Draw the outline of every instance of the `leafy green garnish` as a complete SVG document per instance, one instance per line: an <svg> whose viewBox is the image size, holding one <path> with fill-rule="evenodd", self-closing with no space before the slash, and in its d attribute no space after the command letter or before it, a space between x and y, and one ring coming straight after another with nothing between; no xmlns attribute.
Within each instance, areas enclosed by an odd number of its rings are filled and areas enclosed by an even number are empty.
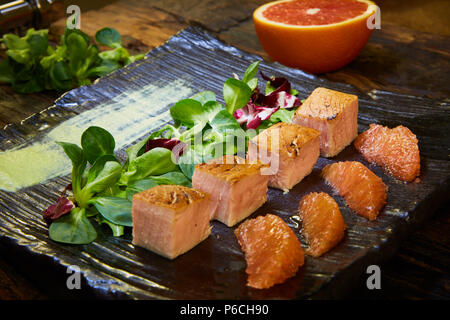
<svg viewBox="0 0 450 320"><path fill-rule="evenodd" d="M63 216L52 223L49 228L49 234L51 239L58 242L73 244L87 244L95 240L98 234L92 224L86 216L85 209L76 207L68 214Z"/></svg>
<svg viewBox="0 0 450 320"><path fill-rule="evenodd" d="M97 197L91 202L102 216L109 221L117 225L132 227L131 207L132 203L128 199L124 199L116 197Z"/></svg>
<svg viewBox="0 0 450 320"><path fill-rule="evenodd" d="M0 62L0 82L10 83L15 91L21 93L30 93L48 90L66 91L78 86L89 84L96 78L103 76L133 62L143 58L143 54L131 56L127 50L123 48L120 34L114 28L104 28L98 31L95 38L99 44L113 48L107 51L99 52L98 46L92 42L89 36L80 30L74 29L66 29L64 34L61 38L60 44L55 47L48 44L48 30L35 30L31 27L23 38L13 34L5 34L0 40L6 48L6 54L7 58Z"/></svg>
<svg viewBox="0 0 450 320"><path fill-rule="evenodd" d="M95 38L98 43L102 45L110 47L117 48L121 47L122 42L121 35L115 29L111 28L104 28L96 32Z"/></svg>
<svg viewBox="0 0 450 320"><path fill-rule="evenodd" d="M230 78L225 81L223 88L223 97L226 104L226 108L230 114L233 114L235 110L241 108L247 104L252 94L252 89L248 85L248 84L242 81L232 78Z"/></svg>

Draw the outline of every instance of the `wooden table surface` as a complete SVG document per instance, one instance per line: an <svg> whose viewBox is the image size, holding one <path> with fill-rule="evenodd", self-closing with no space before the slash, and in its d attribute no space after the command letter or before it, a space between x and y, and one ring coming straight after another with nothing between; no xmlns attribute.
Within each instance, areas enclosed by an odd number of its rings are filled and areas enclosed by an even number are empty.
<svg viewBox="0 0 450 320"><path fill-rule="evenodd" d="M450 103L450 29L448 23L450 3L444 0L424 3L420 1L380 1L376 2L381 7L382 30L375 30L368 44L352 63L338 71L321 75L330 80L352 84L362 92L369 92L375 89L393 91L415 96L425 96L446 103ZM246 51L257 54L268 60L256 37L251 17L253 10L267 0L122 0L118 1L100 1L93 4L88 1L70 1L70 5L77 2L81 8L81 29L92 36L98 29L108 26L116 28L123 36L125 46L132 52L148 51L160 45L179 31L189 25L201 26L223 41ZM382 290L367 290L364 278L348 298L355 299L450 299L450 293L450 231L450 202L446 202L422 229L416 231L405 240L394 257L380 265L382 276ZM0 126L17 122L49 106L61 94L54 92L26 95L15 94L9 86L0 86ZM23 274L17 272L13 257L4 256L0 250L0 299L40 299L57 298ZM64 16L66 0L58 6L60 19L50 23L50 36L57 40L64 29Z"/></svg>

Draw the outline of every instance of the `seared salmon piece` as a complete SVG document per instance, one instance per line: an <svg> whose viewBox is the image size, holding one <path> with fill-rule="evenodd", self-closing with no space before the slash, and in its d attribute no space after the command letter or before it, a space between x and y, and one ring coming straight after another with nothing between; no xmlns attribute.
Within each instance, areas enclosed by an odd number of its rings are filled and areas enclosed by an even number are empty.
<svg viewBox="0 0 450 320"><path fill-rule="evenodd" d="M244 253L247 264L246 272L248 275L247 285L254 288L261 289L272 287L273 285L278 284L295 275L300 267L304 264L304 252L297 237L288 225L278 216L271 214L244 221L234 232L241 247Z"/></svg>
<svg viewBox="0 0 450 320"><path fill-rule="evenodd" d="M346 225L337 203L331 196L323 192L318 193L314 192L303 197L299 204L299 215L302 221L302 231L309 243L309 247L306 251L307 254L316 257L320 256L336 246L343 238L345 234Z"/></svg>
<svg viewBox="0 0 450 320"><path fill-rule="evenodd" d="M340 92L320 87L315 89L305 101L297 110L293 117L292 122L304 126L316 129L320 131L320 154L324 157L333 157L339 153L355 139L358 133L357 128L358 106L358 96Z"/></svg>
<svg viewBox="0 0 450 320"><path fill-rule="evenodd" d="M159 185L136 194L132 197L132 215L133 227L132 232L133 238L132 243L136 245L152 251L169 259L173 259L191 249L210 235L210 196L206 193L190 188L184 186L172 185Z"/></svg>
<svg viewBox="0 0 450 320"><path fill-rule="evenodd" d="M374 163L382 167L385 172L400 180L408 182L414 180L420 173L420 157L417 138L408 128L401 125L392 129L376 124L371 124L368 130L360 134L354 142L354 146L363 156L368 161Z"/></svg>
<svg viewBox="0 0 450 320"><path fill-rule="evenodd" d="M298 183L306 176L311 173L319 157L319 131L309 128L290 123L286 123L280 122L263 131L249 141L247 157L250 161L258 161L271 165L262 173L270 175L269 182L269 186L283 190L288 191Z"/></svg>
<svg viewBox="0 0 450 320"><path fill-rule="evenodd" d="M370 220L374 220L386 203L387 195L387 187L381 179L361 163L356 161L346 161L330 164L324 167L322 174L327 183L333 187L340 196L344 197L346 204L353 210L360 215L365 217Z"/></svg>
<svg viewBox="0 0 450 320"><path fill-rule="evenodd" d="M230 227L241 221L250 215L266 202L267 198L268 184L269 176L261 174L261 169L265 166L261 163L250 163L245 159L235 156L225 156L222 158L213 160L209 162L196 165L192 180L192 186L196 189L210 194L213 207L211 219L217 220L225 224Z"/></svg>

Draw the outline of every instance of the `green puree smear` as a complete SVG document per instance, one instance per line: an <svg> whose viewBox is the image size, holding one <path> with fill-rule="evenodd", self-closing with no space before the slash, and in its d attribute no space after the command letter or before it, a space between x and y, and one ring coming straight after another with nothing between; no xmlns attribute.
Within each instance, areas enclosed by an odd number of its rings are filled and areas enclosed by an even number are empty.
<svg viewBox="0 0 450 320"><path fill-rule="evenodd" d="M192 91L181 79L162 86L150 84L136 91L122 93L111 101L84 112L60 124L31 144L25 144L0 153L0 189L8 191L14 191L40 183L59 176L63 176L71 173L72 167L70 161L56 141L64 141L79 144L82 132L90 126L99 126L104 128L116 137L116 148L121 148L132 143L157 128L170 121L170 114L167 106L191 95Z"/></svg>

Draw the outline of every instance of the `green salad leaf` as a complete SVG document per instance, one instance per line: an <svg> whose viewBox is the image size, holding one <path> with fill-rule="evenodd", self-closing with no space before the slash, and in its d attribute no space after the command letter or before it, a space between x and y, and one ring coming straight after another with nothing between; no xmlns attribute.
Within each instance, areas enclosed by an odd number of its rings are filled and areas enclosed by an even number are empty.
<svg viewBox="0 0 450 320"><path fill-rule="evenodd" d="M114 28L103 28L97 32L95 38L99 44L108 46L113 49L100 52L96 43L92 42L89 36L80 30L76 29L66 29L59 44L55 46L48 44L48 29L36 30L30 27L22 38L14 34L5 34L0 40L6 48L6 59L0 61L0 82L5 82L11 84L14 91L21 93L32 93L47 90L67 91L75 87L92 83L93 79L103 76L143 58L144 54L130 56L128 50L122 47L121 35Z"/></svg>
<svg viewBox="0 0 450 320"><path fill-rule="evenodd" d="M236 110L241 108L245 106L249 101L252 94L252 90L247 83L233 78L230 78L225 81L223 88L223 97L226 104L226 108L230 114L233 114Z"/></svg>
<svg viewBox="0 0 450 320"><path fill-rule="evenodd" d="M127 199L120 198L114 197L97 197L91 201L91 202L102 216L110 222L118 225L132 227L132 222L131 209L132 203Z"/></svg>
<svg viewBox="0 0 450 320"><path fill-rule="evenodd" d="M98 43L102 45L115 48L119 48L122 44L122 41L120 33L116 30L112 28L102 28L104 29L100 29L95 35L95 38Z"/></svg>
<svg viewBox="0 0 450 320"><path fill-rule="evenodd" d="M49 235L52 240L63 243L74 244L87 244L95 240L98 234L92 224L86 216L84 208L74 208L70 213L61 217L52 223L49 228Z"/></svg>

